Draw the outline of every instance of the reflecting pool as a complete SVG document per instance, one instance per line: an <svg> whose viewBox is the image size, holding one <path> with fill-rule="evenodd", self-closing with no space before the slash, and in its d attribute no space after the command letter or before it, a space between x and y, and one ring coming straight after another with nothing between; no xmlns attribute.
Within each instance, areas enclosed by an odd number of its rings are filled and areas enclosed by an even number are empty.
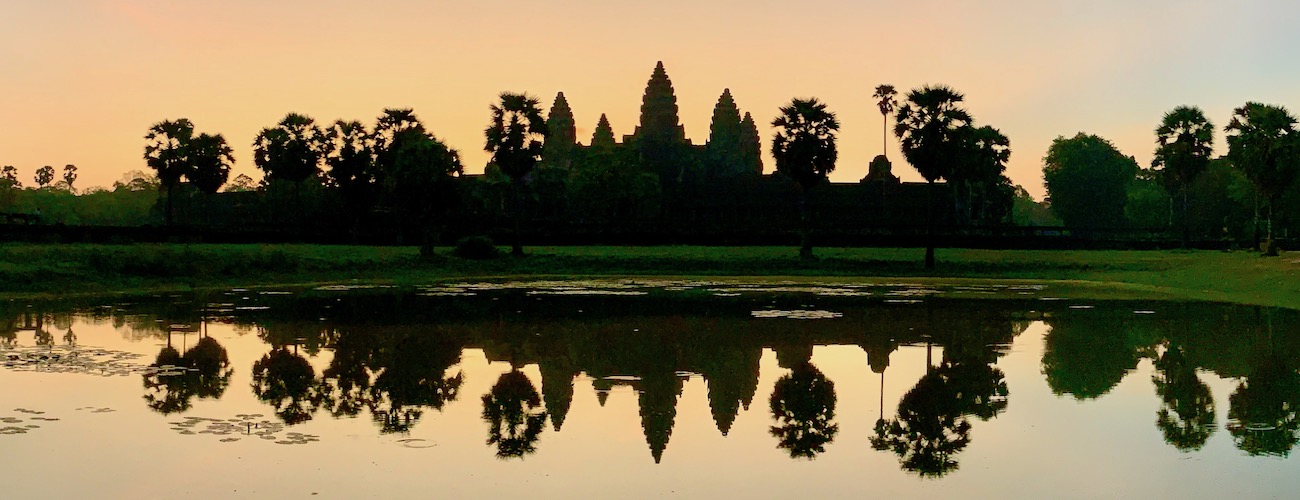
<svg viewBox="0 0 1300 500"><path fill-rule="evenodd" d="M1208 303L1064 300L1044 286L948 286L614 280L458 283L406 289L366 286L335 286L288 290L246 290L77 302L0 303L0 498L453 497L541 496L558 498L962 496L985 497L1290 497L1300 488L1300 315L1295 311Z"/></svg>

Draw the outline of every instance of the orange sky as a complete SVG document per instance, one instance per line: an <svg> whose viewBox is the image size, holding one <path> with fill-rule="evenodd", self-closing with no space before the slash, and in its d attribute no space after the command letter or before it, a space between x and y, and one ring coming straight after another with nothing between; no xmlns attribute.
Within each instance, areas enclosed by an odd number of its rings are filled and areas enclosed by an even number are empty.
<svg viewBox="0 0 1300 500"><path fill-rule="evenodd" d="M841 118L840 160L832 180L857 181L880 148L881 118L869 94L879 82L905 89L940 82L962 91L978 123L999 127L1011 140L1013 153L1008 175L1035 195L1042 196L1041 159L1053 137L1084 131L1107 137L1146 166L1154 146L1153 130L1162 113L1180 104L1200 105L1218 126L1225 124L1233 108L1250 99L1300 108L1299 8L1290 2L1132 1L1053 2L1012 0L995 2L771 1L494 1L381 0L369 2L282 0L275 1L13 0L0 4L0 164L17 166L26 185L38 166L74 163L81 169L78 187L110 184L130 169L142 169L143 134L153 122L186 116L202 131L223 133L236 149L236 172L260 178L249 157L253 136L288 112L301 112L326 123L340 117L372 122L384 107L412 107L437 136L461 151L469 172L481 172L488 156L481 151L488 106L503 89L538 94L548 109L556 91L564 91L575 113L581 142L587 142L599 114L607 113L618 135L630 133L638 117L641 93L656 61L663 60L675 87L687 135L697 143L706 141L712 108L723 88L730 88L739 106L759 120L766 150L775 110L794 96L822 98ZM896 160L894 170L908 181L920 178L908 165ZM891 137L890 157L900 158Z"/></svg>

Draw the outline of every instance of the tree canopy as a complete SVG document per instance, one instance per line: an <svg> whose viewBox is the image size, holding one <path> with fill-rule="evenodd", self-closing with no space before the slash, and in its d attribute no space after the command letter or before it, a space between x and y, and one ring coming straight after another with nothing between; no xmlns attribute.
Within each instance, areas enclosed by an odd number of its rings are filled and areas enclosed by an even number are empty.
<svg viewBox="0 0 1300 500"><path fill-rule="evenodd" d="M1106 139L1082 132L1071 138L1058 137L1054 140L1044 159L1044 176L1050 205L1054 214L1067 226L1094 228L1114 227L1123 221L1128 186L1135 178L1139 169L1135 159L1123 155Z"/></svg>

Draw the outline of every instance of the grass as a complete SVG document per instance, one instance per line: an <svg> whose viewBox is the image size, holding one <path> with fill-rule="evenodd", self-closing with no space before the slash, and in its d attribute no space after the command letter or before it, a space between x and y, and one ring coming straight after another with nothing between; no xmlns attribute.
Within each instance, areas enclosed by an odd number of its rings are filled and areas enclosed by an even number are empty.
<svg viewBox="0 0 1300 500"><path fill-rule="evenodd" d="M504 277L578 277L641 276L724 277L873 281L957 282L986 281L1045 282L1071 294L1090 297L1161 298L1208 300L1300 309L1300 257L1263 258L1249 252L1183 251L1056 251L939 249L939 269L927 272L921 265L923 249L818 248L818 261L800 262L793 247L530 247L528 257L476 261L450 257L450 248L440 249L440 257L430 262L420 261L415 248L299 245L51 245L15 244L0 247L0 298L167 291L239 286L288 285L363 281L399 284L421 284L450 279Z"/></svg>

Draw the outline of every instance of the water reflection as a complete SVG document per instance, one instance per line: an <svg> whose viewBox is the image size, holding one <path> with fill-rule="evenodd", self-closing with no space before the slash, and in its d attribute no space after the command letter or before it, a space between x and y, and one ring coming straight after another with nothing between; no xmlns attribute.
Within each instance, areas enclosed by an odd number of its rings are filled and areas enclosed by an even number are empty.
<svg viewBox="0 0 1300 500"><path fill-rule="evenodd" d="M748 294L732 297L653 291L647 296L528 296L524 291L478 291L479 296L431 297L379 292L161 298L77 309L79 317L115 326L127 340L162 344L139 364L112 366L142 378L146 407L164 415L187 414L197 401L224 397L237 368L278 429L327 418L358 418L378 434L412 434L420 426L437 429L429 414L480 402L487 446L501 459L545 455L544 439L564 439L577 388L589 383L602 407L613 390L634 393L649 463L671 460L668 450L682 415L703 415L679 409L691 378L702 382L717 439L763 439L793 459L812 459L846 446L863 446L840 437L853 424L871 427L870 447L896 459L902 471L935 479L958 471L973 439L992 439L979 426L1008 412L1012 385L1000 364L1029 322L1042 321L1046 333L1017 345L1036 344L1033 356L1051 394L1085 403L1104 398L1133 371L1150 369L1157 409L1154 428L1172 448L1188 453L1205 453L1221 425L1238 449L1249 455L1287 457L1300 441L1300 320L1293 312L1229 306L1114 303L1079 310L1049 301L990 302L928 299L923 304L885 304L854 296ZM82 346L69 308L0 306L0 344L12 369L102 374L106 365L88 363L94 348ZM869 418L846 418L860 392L840 392L824 372L841 374L813 355L815 346L856 346L866 353L856 361L873 389L879 377L879 403L872 392ZM209 322L232 324L266 344L238 360L202 329ZM740 425L760 390L760 379L771 385L768 412L758 410L765 434ZM509 372L476 372L462 368L466 349L481 350L486 360L510 366ZM1216 420L1214 377L1231 379L1226 423ZM834 311L835 315L804 319L752 313L767 310L811 310ZM765 352L773 352L781 372L760 374ZM1119 417L1150 423L1150 409ZM886 399L886 378L900 387ZM468 386L481 395L461 398ZM836 375L841 384L861 383ZM897 356L907 348L918 356ZM467 386L469 375L482 385Z"/></svg>
<svg viewBox="0 0 1300 500"><path fill-rule="evenodd" d="M496 456L503 459L523 457L536 451L535 445L543 430L546 419L546 413L542 406L541 396L526 375L516 369L512 370L500 376L489 392L482 397L483 408L482 417L488 424L488 434L487 445L495 447Z"/></svg>

